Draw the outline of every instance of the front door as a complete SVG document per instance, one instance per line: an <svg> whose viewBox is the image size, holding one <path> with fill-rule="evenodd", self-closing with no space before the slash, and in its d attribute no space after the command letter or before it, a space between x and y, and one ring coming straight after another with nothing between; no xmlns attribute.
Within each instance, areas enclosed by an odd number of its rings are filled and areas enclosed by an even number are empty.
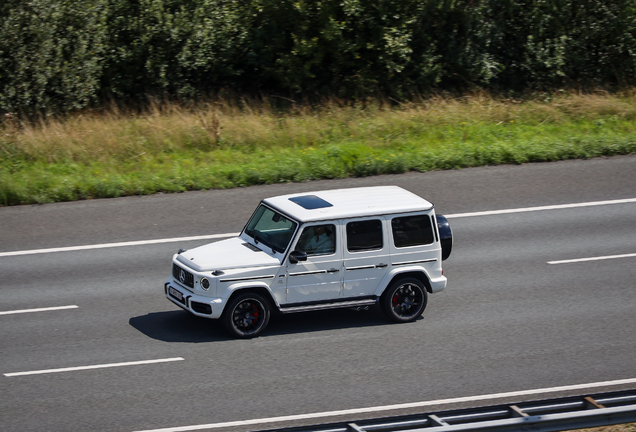
<svg viewBox="0 0 636 432"><path fill-rule="evenodd" d="M296 263L287 262L287 304L305 303L335 299L342 295L342 248L337 223L323 224L306 225L303 229L301 234L292 246L292 249L307 252L307 260Z"/></svg>

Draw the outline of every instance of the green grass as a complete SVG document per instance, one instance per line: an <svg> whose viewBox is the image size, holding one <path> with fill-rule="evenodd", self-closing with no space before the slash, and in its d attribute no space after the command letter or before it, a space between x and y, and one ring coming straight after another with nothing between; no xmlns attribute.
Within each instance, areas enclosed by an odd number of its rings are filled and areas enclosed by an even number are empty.
<svg viewBox="0 0 636 432"><path fill-rule="evenodd" d="M34 123L24 123L8 117L0 127L0 205L28 204L242 186L416 171L427 171L502 164L516 164L636 153L636 98L627 93L622 95L573 95L516 101L479 95L458 99L439 98L393 107L379 102L350 107L329 103L317 108L302 107L278 113L263 101L240 105L216 102L192 108L173 106L155 107L143 116L113 111L101 114L85 113L62 119L50 118Z"/></svg>

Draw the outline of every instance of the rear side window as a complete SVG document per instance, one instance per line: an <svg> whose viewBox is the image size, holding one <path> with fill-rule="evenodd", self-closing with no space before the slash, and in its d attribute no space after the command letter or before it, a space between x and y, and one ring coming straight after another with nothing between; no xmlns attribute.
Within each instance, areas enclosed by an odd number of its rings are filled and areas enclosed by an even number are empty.
<svg viewBox="0 0 636 432"><path fill-rule="evenodd" d="M361 251L383 249L383 244L382 225L381 220L366 220L362 221L350 222L346 224L347 240L347 248L349 252L356 252Z"/></svg>
<svg viewBox="0 0 636 432"><path fill-rule="evenodd" d="M391 223L394 243L397 248L404 247L433 244L434 240L434 236L430 218L426 215L418 215L416 216L397 217L392 219Z"/></svg>

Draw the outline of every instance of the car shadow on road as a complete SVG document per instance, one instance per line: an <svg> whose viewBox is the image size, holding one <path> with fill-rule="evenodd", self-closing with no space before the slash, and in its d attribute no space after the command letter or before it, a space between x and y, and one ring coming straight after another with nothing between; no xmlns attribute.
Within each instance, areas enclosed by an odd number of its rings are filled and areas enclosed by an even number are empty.
<svg viewBox="0 0 636 432"><path fill-rule="evenodd" d="M172 311L155 312L140 316L131 318L128 323L136 329L147 336L154 339L166 342L199 343L210 342L230 339L228 335L220 324L207 319L195 316L185 311L179 310L170 310Z"/></svg>
<svg viewBox="0 0 636 432"><path fill-rule="evenodd" d="M129 324L142 333L151 338L165 342L202 343L231 340L233 339L225 330L219 320L212 320L195 316L185 311L179 310L155 312L140 316L131 318ZM369 310L357 311L349 309L337 309L285 315L277 314L273 315L268 326L258 338L264 338L284 335L336 330L350 328L373 327L382 327L388 325L392 325L381 312L379 307L373 306Z"/></svg>

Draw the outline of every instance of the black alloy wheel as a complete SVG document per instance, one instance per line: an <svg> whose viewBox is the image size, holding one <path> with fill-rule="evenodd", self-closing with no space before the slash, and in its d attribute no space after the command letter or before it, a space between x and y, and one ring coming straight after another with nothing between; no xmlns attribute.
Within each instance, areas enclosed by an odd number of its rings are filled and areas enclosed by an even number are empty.
<svg viewBox="0 0 636 432"><path fill-rule="evenodd" d="M415 321L423 312L427 303L427 293L421 281L413 278L404 278L393 282L386 290L381 299L383 309L385 313L392 321L399 322L408 322Z"/></svg>
<svg viewBox="0 0 636 432"><path fill-rule="evenodd" d="M226 310L223 316L223 323L226 329L234 336L240 338L251 338L260 334L266 327L269 321L271 313L269 303L261 295L254 293L246 293L240 295L235 298L226 306Z"/></svg>

